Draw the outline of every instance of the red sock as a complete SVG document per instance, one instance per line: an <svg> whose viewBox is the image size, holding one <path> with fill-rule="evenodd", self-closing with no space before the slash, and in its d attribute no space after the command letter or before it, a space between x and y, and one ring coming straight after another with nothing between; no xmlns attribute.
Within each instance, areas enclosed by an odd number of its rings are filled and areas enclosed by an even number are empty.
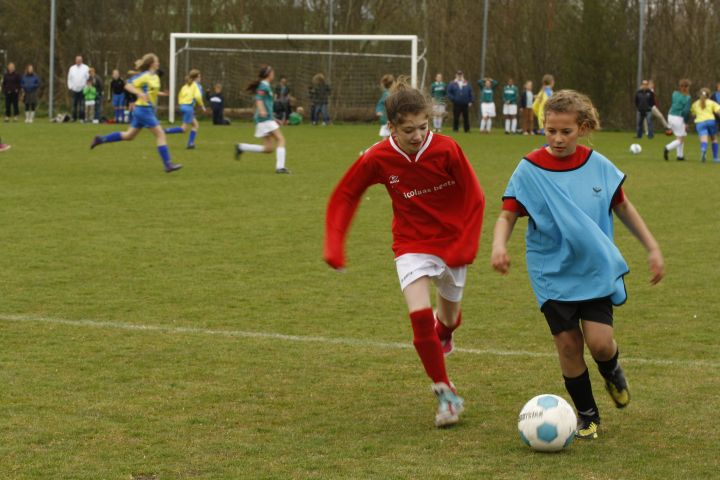
<svg viewBox="0 0 720 480"><path fill-rule="evenodd" d="M444 357L440 341L435 331L435 320L433 312L431 308L427 309L411 312L410 317L414 335L413 343L427 373L434 383L443 382L449 386L450 384L445 367Z"/></svg>
<svg viewBox="0 0 720 480"><path fill-rule="evenodd" d="M435 325L435 330L440 340L445 340L449 339L453 332L461 325L462 317L462 313L459 311L456 323L452 327L448 327L440 321L438 319Z"/></svg>

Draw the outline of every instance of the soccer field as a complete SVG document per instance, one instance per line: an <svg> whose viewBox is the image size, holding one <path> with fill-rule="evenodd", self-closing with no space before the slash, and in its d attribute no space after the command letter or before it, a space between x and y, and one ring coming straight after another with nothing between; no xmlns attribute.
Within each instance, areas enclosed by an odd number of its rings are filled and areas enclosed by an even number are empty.
<svg viewBox="0 0 720 480"><path fill-rule="evenodd" d="M186 136L169 136L171 157L186 168L165 175L150 133L144 132L134 141L88 149L94 135L114 131L109 125L0 124L0 135L13 149L0 155L0 386L0 479L502 478L642 479L717 478L720 461L716 431L720 384L720 247L720 165L700 164L697 136L689 137L685 162L662 161L663 137L642 141L643 153L630 155L631 133L598 133L591 143L628 175L624 188L658 240L666 258L667 277L652 288L643 247L616 221L616 239L629 264L628 303L616 310L616 336L634 400L626 410L615 410L591 359L591 376L603 420L597 441L577 442L559 454L536 454L523 445L517 433L517 413L527 400L540 393L566 394L549 330L532 294L524 263L524 219L510 242L511 272L506 278L490 271L490 238L506 182L522 155L544 143L542 137L456 134L486 192L487 206L479 255L470 270L463 305L463 325L455 337L458 351L448 359L448 372L466 401L466 411L457 427L441 431L432 426L436 402L412 345L412 333L394 269L390 228L392 209L385 189L373 186L365 195L348 240L348 270L340 275L322 262L324 211L330 191L360 151L377 140L377 125L284 128L292 176L274 174L274 156L246 154L236 163L232 144L253 139L250 123L217 128L203 122L194 151L184 150Z"/></svg>

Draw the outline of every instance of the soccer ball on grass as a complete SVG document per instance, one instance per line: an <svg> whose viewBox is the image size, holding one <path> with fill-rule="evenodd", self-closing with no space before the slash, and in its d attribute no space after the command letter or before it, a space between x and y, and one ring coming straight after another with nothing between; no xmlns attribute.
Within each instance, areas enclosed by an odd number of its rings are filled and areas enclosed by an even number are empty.
<svg viewBox="0 0 720 480"><path fill-rule="evenodd" d="M518 418L518 426L519 434L523 442L534 450L545 452L552 452L562 450L570 445L574 437L577 426L577 420L573 408L561 397L550 394L543 394L534 397L523 406Z"/></svg>
<svg viewBox="0 0 720 480"><path fill-rule="evenodd" d="M641 145L640 145L636 143L630 145L630 152L633 154L637 155L637 154L641 153L642 149Z"/></svg>

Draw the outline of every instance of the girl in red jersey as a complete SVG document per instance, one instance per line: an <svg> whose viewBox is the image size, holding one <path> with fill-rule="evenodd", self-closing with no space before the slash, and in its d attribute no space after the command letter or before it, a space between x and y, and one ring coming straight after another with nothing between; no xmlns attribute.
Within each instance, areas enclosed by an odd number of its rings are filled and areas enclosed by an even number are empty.
<svg viewBox="0 0 720 480"><path fill-rule="evenodd" d="M419 92L400 79L385 102L391 136L368 149L350 168L332 193L327 210L324 256L326 262L337 270L345 267L344 242L353 216L364 191L371 185L379 183L385 185L393 204L393 248L399 280L408 308L414 336L413 343L427 374L433 381L432 389L439 403L435 419L435 426L443 427L455 424L463 408L463 399L459 397L446 372L444 357L453 350L452 335L461 322L461 300L468 266L475 258L478 247L485 201L481 187L469 162L456 142L449 137L430 132L428 126L430 102ZM432 310L430 288L431 280L437 287L436 314Z"/></svg>

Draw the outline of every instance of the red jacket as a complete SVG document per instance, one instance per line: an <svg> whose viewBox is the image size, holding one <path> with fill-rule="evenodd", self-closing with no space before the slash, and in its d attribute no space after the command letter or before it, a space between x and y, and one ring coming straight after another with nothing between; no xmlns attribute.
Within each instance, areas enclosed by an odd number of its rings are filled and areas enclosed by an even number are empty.
<svg viewBox="0 0 720 480"><path fill-rule="evenodd" d="M422 253L435 255L443 259L448 266L456 267L472 263L477 253L485 204L484 195L472 167L457 143L449 137L429 132L423 145L416 155L407 155L390 137L367 150L346 173L331 195L327 209L324 260L335 269L345 266L344 244L348 229L363 193L369 186L379 183L384 184L392 200L394 216L392 227L395 257L408 253Z"/></svg>

